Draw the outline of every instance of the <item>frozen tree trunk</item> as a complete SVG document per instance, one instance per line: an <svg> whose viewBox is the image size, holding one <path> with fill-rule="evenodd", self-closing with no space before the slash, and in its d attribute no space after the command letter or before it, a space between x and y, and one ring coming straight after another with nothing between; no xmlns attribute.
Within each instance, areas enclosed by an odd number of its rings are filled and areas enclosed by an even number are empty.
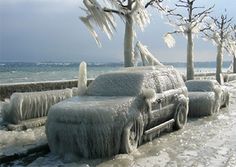
<svg viewBox="0 0 236 167"><path fill-rule="evenodd" d="M223 54L223 49L222 44L219 44L217 47L217 56L216 61L217 65L216 70L216 80L220 83L221 82L220 75L222 72L222 62L223 64L222 60Z"/></svg>
<svg viewBox="0 0 236 167"><path fill-rule="evenodd" d="M187 34L187 43L188 41L187 46L187 80L193 80L194 78L194 68L193 57L194 59L193 52L193 46L194 48L192 33L190 29Z"/></svg>
<svg viewBox="0 0 236 167"><path fill-rule="evenodd" d="M234 55L233 58L233 73L236 73L236 57Z"/></svg>
<svg viewBox="0 0 236 167"><path fill-rule="evenodd" d="M133 26L133 21L132 16L128 15L127 14L126 19L125 31L124 40L124 66L126 67L130 67L134 66L133 61L133 41L134 37Z"/></svg>

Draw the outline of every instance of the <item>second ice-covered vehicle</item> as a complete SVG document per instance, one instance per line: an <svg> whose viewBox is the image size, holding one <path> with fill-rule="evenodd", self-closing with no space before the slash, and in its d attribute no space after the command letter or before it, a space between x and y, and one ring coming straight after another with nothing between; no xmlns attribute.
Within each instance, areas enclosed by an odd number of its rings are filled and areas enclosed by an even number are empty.
<svg viewBox="0 0 236 167"><path fill-rule="evenodd" d="M144 138L149 138L158 133L164 127L173 125L175 129L182 129L187 120L188 108L188 104L187 89L181 77L177 71L172 68L161 67L152 69L151 67L145 67L143 68L130 68L122 71L109 73L98 76L89 86L84 96L77 96L61 102L51 107L46 125L46 133L51 151L62 156L69 155L73 155L90 158L105 157L111 156L120 153L130 153L140 145Z"/></svg>
<svg viewBox="0 0 236 167"><path fill-rule="evenodd" d="M222 107L227 107L229 104L229 92L227 88L228 87L222 86L215 80L190 80L185 83L188 89L189 94L189 116L192 117L197 117L213 115L213 114L218 112L221 106Z"/></svg>

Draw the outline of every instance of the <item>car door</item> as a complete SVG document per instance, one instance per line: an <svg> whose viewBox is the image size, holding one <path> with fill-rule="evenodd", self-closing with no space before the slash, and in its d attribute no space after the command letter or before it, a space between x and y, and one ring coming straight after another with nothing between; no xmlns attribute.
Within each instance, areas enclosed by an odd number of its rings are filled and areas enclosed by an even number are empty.
<svg viewBox="0 0 236 167"><path fill-rule="evenodd" d="M157 97L156 101L151 104L151 117L149 125L150 128L157 125L169 120L169 119L173 118L173 112L175 97L175 91L173 83L169 77L168 75L161 75L159 76L158 77L158 81L157 85L159 85L159 88L156 89Z"/></svg>

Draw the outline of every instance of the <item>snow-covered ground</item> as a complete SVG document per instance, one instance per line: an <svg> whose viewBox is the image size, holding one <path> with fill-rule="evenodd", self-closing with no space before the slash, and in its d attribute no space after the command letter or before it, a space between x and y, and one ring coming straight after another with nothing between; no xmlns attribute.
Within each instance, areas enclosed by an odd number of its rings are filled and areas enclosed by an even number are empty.
<svg viewBox="0 0 236 167"><path fill-rule="evenodd" d="M102 167L119 166L138 166L142 167L147 166L173 167L182 166L191 167L189 166L199 167L210 166L219 167L223 166L230 167L236 167L236 82L229 84L228 83L231 93L231 103L229 109L221 109L221 112L215 116L189 120L185 128L179 131L164 134L152 141L141 146L134 152L128 155L124 154L117 155L109 159L81 160L71 163L67 163L58 157L50 153L38 158L27 166L98 166ZM3 130L0 131L0 155L4 153L14 152L17 148L21 149L33 143L38 144L46 140L43 127L23 132L7 132ZM15 166L22 164L21 161L14 161Z"/></svg>

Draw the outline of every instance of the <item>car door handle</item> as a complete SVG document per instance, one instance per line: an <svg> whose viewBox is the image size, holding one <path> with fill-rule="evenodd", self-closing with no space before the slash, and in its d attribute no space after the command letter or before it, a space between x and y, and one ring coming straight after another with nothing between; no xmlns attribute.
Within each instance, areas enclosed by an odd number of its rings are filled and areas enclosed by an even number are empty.
<svg viewBox="0 0 236 167"><path fill-rule="evenodd" d="M157 103L161 103L164 99L165 98L159 98L158 100L157 98Z"/></svg>

